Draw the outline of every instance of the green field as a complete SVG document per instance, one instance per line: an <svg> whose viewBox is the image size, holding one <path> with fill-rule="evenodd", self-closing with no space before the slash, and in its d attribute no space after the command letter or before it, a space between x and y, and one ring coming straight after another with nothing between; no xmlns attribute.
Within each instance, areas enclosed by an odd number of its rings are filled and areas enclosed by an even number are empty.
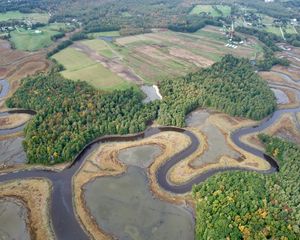
<svg viewBox="0 0 300 240"><path fill-rule="evenodd" d="M10 33L11 37L10 40L14 45L16 49L27 51L34 51L47 47L52 44L53 41L51 39L52 36L62 31L68 30L72 30L72 27L67 25L63 23L54 23L48 25L44 27L39 28L35 30L27 30L22 28L18 28Z"/></svg>
<svg viewBox="0 0 300 240"><path fill-rule="evenodd" d="M225 54L231 54L251 58L255 56L259 56L259 52L262 52L261 48L257 42L247 46L242 45L235 49L226 47L227 39L223 33L219 28L209 26L202 29L193 34L172 32L170 31L139 35L117 38L115 42L110 43L99 39L87 40L80 41L80 43L87 46L95 52L107 58L112 58L120 64L132 70L146 82L152 84L167 78L180 76L190 72L196 71L202 67L206 67L217 61ZM85 80L97 88L104 89L124 88L129 86L128 82L122 79L114 73L101 65L84 53L70 47L53 56L55 59L66 67L66 70L62 72L65 77L76 80L76 79ZM109 67L114 67L113 62Z"/></svg>
<svg viewBox="0 0 300 240"><path fill-rule="evenodd" d="M261 49L254 43L250 45L244 45L240 46L235 49L227 47L226 46L228 40L222 31L215 27L208 26L192 34L168 31L117 38L115 43L109 43L120 58L122 62L132 69L148 83L155 83L166 78L174 77L184 75L190 72L196 71L202 67L206 67L218 60L225 54L231 54L251 58L255 56L259 56Z"/></svg>
<svg viewBox="0 0 300 240"><path fill-rule="evenodd" d="M279 36L281 36L281 32L279 27L274 26L270 25L271 26L266 26L266 28L265 28L267 32L273 33Z"/></svg>
<svg viewBox="0 0 300 240"><path fill-rule="evenodd" d="M101 65L101 64L96 62L91 59L85 54L74 49L69 47L54 55L53 58L63 65L67 70L62 71L62 75L67 78L73 80L81 80L87 82L96 88L106 90L123 89L131 87L132 85Z"/></svg>
<svg viewBox="0 0 300 240"><path fill-rule="evenodd" d="M214 17L227 16L229 16L231 13L231 8L230 6L218 5L198 5L194 7L190 13L191 14L197 14L197 15L201 13L205 13L209 14ZM219 11L218 11L213 7L215 6Z"/></svg>
<svg viewBox="0 0 300 240"><path fill-rule="evenodd" d="M94 50L101 55L109 58L113 58L115 56L113 52L109 46L105 41L98 39L92 39L94 40L89 40L81 41L83 44Z"/></svg>
<svg viewBox="0 0 300 240"><path fill-rule="evenodd" d="M14 44L16 49L28 51L35 51L45 47L48 47L52 42L51 37L59 32L55 31L47 30L43 29L39 29L38 31L42 31L38 33L33 30L18 29L10 33L11 37L11 39L10 39Z"/></svg>
<svg viewBox="0 0 300 240"><path fill-rule="evenodd" d="M282 35L279 27L273 26L275 25L269 25L271 26L266 26L266 28L265 28L267 32L270 32L275 34L281 37ZM290 34L297 34L297 32L295 32L295 30L292 25L288 24L290 25L285 26L287 27L282 27L282 29L285 35L287 33Z"/></svg>
<svg viewBox="0 0 300 240"><path fill-rule="evenodd" d="M71 24L61 23L53 23L49 24L46 28L49 30L61 32L69 32L75 29L75 26Z"/></svg>
<svg viewBox="0 0 300 240"><path fill-rule="evenodd" d="M292 25L288 24L284 29L285 32L291 34L297 34L297 33Z"/></svg>
<svg viewBox="0 0 300 240"><path fill-rule="evenodd" d="M262 21L262 23L266 25L272 25L274 20L274 18L264 14L261 15Z"/></svg>
<svg viewBox="0 0 300 240"><path fill-rule="evenodd" d="M49 19L49 15L46 13L22 13L18 11L11 11L4 13L0 13L0 21L17 20L29 20L35 23L37 22L46 23L47 23Z"/></svg>

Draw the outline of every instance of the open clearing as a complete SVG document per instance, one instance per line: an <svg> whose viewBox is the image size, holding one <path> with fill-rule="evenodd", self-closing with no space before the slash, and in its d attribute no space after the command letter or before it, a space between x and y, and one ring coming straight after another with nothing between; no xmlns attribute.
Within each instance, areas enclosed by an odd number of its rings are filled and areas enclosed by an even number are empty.
<svg viewBox="0 0 300 240"><path fill-rule="evenodd" d="M47 47L53 43L51 39L51 37L60 32L64 30L68 30L68 26L65 25L65 24L56 23L43 27L33 30L27 30L22 28L18 28L18 29L13 31L10 33L11 37L11 41L14 45L16 49L20 50L29 51L34 51Z"/></svg>
<svg viewBox="0 0 300 240"><path fill-rule="evenodd" d="M81 50L69 47L54 55L53 58L57 60L59 63L63 64L66 70L62 71L62 75L68 79L85 81L95 87L99 89L109 90L116 89L122 89L127 88L131 86L131 84L127 82L120 77L109 70L99 63L90 58L85 54L79 51Z"/></svg>
<svg viewBox="0 0 300 240"><path fill-rule="evenodd" d="M41 23L47 23L49 19L49 15L46 13L22 13L18 11L11 11L4 13L0 13L0 21L17 20L26 20L30 21L34 23L40 22Z"/></svg>
<svg viewBox="0 0 300 240"><path fill-rule="evenodd" d="M225 16L225 17L230 15L231 13L231 8L230 6L216 5L198 5L194 7L190 13L191 14L195 14L206 13L214 17Z"/></svg>
<svg viewBox="0 0 300 240"><path fill-rule="evenodd" d="M16 49L28 51L34 51L47 47L52 44L53 41L51 39L52 36L59 33L60 32L66 30L68 30L68 26L64 24L60 23L55 23L44 27L39 28L35 30L28 30L19 28L11 33L11 41L15 46Z"/></svg>

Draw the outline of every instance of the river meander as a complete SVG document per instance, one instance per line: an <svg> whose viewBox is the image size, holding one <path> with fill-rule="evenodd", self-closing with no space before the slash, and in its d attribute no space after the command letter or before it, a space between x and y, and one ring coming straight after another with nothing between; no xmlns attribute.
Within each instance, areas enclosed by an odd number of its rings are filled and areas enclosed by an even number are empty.
<svg viewBox="0 0 300 240"><path fill-rule="evenodd" d="M164 239L164 233L154 222L163 220L165 231L176 239L177 234L184 237L179 239L186 239L193 238L189 230L193 228L193 222L189 211L173 205L169 205L153 197L148 187L146 174L142 168L130 166L125 174L115 177L107 177L99 178L90 183L94 190L90 195L90 199L94 199L94 203L90 203L87 197L87 204L93 215L101 226L108 232L119 236L125 240L130 235L132 239L147 238L154 231L157 235L163 237L155 239ZM185 149L169 158L158 170L156 174L157 182L163 189L172 193L186 193L191 191L192 186L205 180L210 176L218 172L241 169L239 168L226 168L216 169L203 173L183 184L179 185L172 185L167 180L167 174L172 167L180 161L195 152L199 146L200 142L193 132L184 129L165 127L160 128L150 128L146 132L131 136L106 136L99 138L88 144L74 160L73 164L68 168L60 172L56 172L47 170L26 170L0 175L0 182L4 182L9 180L24 179L35 177L41 177L50 180L52 184L52 192L50 209L53 228L57 239L88 239L90 238L76 218L75 211L73 204L73 197L72 178L90 153L101 143L109 141L132 141L153 135L161 131L178 131L190 138L191 144ZM250 146L240 140L242 136L252 133L257 133L272 125L281 115L288 112L295 113L300 112L300 108L282 109L278 110L271 116L260 122L258 126L241 128L232 133L231 136L233 143L244 150L264 159L270 163L271 169L258 172L265 173L272 173L278 170L278 165L273 159L266 155L261 151ZM137 214L135 221L128 222L128 226L117 219L114 215L120 212L110 212L112 218L105 219L106 214L102 214L103 219L100 219L101 211L104 211L105 204L109 203L109 196L112 199L120 199ZM135 196L139 205L135 204L136 207L149 210L147 205L143 205L145 195L149 205L161 210L154 211L150 214L148 225L141 224L140 216L143 216L143 211L137 212L137 208L134 209L131 205L132 200L130 196ZM120 206L114 206L121 212L126 211L120 203ZM0 83L4 90L6 87L6 80L1 80ZM112 229L111 223L116 223L116 231ZM1 97L6 97L5 91L1 90ZM173 220L177 214L181 215L180 219ZM124 183L127 183L128 191L124 190ZM185 226L185 230L181 232L181 224ZM136 188L146 192L135 192ZM166 214L165 209L170 210L170 215ZM165 216L159 216L159 211L161 211ZM110 187L116 188L115 193ZM111 204L116 204L116 202L111 201ZM128 216L128 212L123 214ZM111 195L107 194L106 189ZM96 193L101 196L95 196ZM142 227L145 225L145 231Z"/></svg>

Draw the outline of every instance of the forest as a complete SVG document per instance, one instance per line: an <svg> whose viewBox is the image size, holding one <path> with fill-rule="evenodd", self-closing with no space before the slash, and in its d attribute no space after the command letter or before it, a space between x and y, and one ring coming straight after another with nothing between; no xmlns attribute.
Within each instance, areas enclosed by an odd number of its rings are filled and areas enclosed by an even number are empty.
<svg viewBox="0 0 300 240"><path fill-rule="evenodd" d="M267 153L275 158L279 161L280 169L278 173L267 175L251 172L231 172L219 174L210 178L202 184L194 187L193 191L193 195L197 202L196 213L196 237L198 240L203 239L300 239L300 211L299 207L300 201L299 197L300 191L300 150L299 146L276 137L272 137L265 135L260 135L260 139L265 145Z"/></svg>
<svg viewBox="0 0 300 240"><path fill-rule="evenodd" d="M179 32L186 32L193 33L199 30L207 25L209 25L221 27L222 25L222 23L218 20L220 19L215 19L211 17L207 16L201 16L191 15L193 16L188 16L183 19L179 22L172 23L168 25L168 29Z"/></svg>
<svg viewBox="0 0 300 240"><path fill-rule="evenodd" d="M133 89L122 91L115 91L111 93L100 92L83 82L76 82L65 79L58 74L54 73L47 75L40 75L22 80L22 85L11 98L7 100L7 106L11 108L15 107L34 110L38 112L27 125L25 129L25 139L23 143L29 163L55 164L61 162L71 161L86 144L98 137L108 134L123 134L134 133L145 130L147 122L156 118L157 108L157 104L142 104L143 97L140 93Z"/></svg>
<svg viewBox="0 0 300 240"><path fill-rule="evenodd" d="M210 67L177 79L168 79L160 83L160 89L164 99L161 105L158 117L158 123L166 125L184 126L186 114L198 107L210 107L234 116L240 116L258 120L262 119L274 111L276 107L276 102L273 93L268 86L255 72L252 66L247 59L240 59L227 54L221 61L214 64Z"/></svg>
<svg viewBox="0 0 300 240"><path fill-rule="evenodd" d="M232 6L234 8L238 5L249 8L255 9L260 13L268 15L273 17L276 18L282 19L283 18L295 18L299 17L299 12L296 7L300 6L299 5L299 1L295 0L276 0L272 2L268 2L267 5L264 0L253 0L249 1L239 0L201 0L201 4L224 4Z"/></svg>
<svg viewBox="0 0 300 240"><path fill-rule="evenodd" d="M59 21L71 20L74 18L81 22L85 32L90 32L111 31L122 30L123 35L129 35L125 32L131 33L134 29L139 29L140 33L147 32L152 28L162 27L166 27L173 22L186 16L192 6L181 5L182 1L180 0L163 0L165 1L157 0L134 0L130 1L124 0L114 1L85 2L69 5L68 8L64 7L55 12L51 17L50 22Z"/></svg>
<svg viewBox="0 0 300 240"><path fill-rule="evenodd" d="M143 131L146 127L147 122L158 118L158 122L163 125L184 126L186 114L199 106L210 107L235 116L242 116L257 119L261 119L274 111L276 104L274 95L267 85L254 71L248 60L236 58L227 54L221 61L208 68L181 78L165 80L159 85L165 100L146 104L142 103L143 95L135 89L124 90L107 93L99 91L83 82L76 82L65 79L54 71L48 74L25 78L22 82L21 86L11 98L6 101L8 107L30 109L37 111L37 115L29 123L25 129L25 136L24 147L26 151L29 163L55 164L61 162L71 161L86 144L97 137L109 134L125 134ZM56 64L57 70L63 67Z"/></svg>

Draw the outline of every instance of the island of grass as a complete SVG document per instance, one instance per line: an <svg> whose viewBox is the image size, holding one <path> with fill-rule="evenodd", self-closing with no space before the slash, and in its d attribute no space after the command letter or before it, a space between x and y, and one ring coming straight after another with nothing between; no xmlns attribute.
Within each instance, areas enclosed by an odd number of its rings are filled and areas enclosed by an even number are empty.
<svg viewBox="0 0 300 240"><path fill-rule="evenodd" d="M240 59L227 55L219 62L208 68L182 78L163 81L160 86L165 101L142 104L143 95L134 89L120 91L116 90L110 93L101 92L83 82L76 82L65 79L55 72L48 75L41 75L24 79L21 86L7 102L7 106L11 108L21 108L37 110L37 114L28 124L25 130L25 138L24 145L29 163L35 163L52 164L62 162L71 161L86 144L97 137L108 134L122 134L133 133L144 130L148 121L156 119L159 112L158 121L166 125L175 125L180 126L184 125L185 115L199 106L206 107L212 107L236 116L243 116L260 119L272 112L275 108L276 104L274 95L265 82L257 76L247 59Z"/></svg>
<svg viewBox="0 0 300 240"><path fill-rule="evenodd" d="M230 6L222 5L197 5L191 10L190 14L192 15L195 14L199 15L197 14L205 13L210 15L213 17L222 17L220 16L226 17L230 15L231 13L231 8Z"/></svg>
<svg viewBox="0 0 300 240"><path fill-rule="evenodd" d="M106 68L100 63L92 59L86 54L72 47L69 47L52 56L55 60L64 66L65 70L61 72L64 77L73 80L80 80L85 81L94 87L98 89L108 90L121 89L127 89L134 85L120 77ZM99 48L98 44L97 50L104 54L109 55L110 53L107 48ZM99 40L93 40L86 44L92 44L94 47L93 41L101 41Z"/></svg>

